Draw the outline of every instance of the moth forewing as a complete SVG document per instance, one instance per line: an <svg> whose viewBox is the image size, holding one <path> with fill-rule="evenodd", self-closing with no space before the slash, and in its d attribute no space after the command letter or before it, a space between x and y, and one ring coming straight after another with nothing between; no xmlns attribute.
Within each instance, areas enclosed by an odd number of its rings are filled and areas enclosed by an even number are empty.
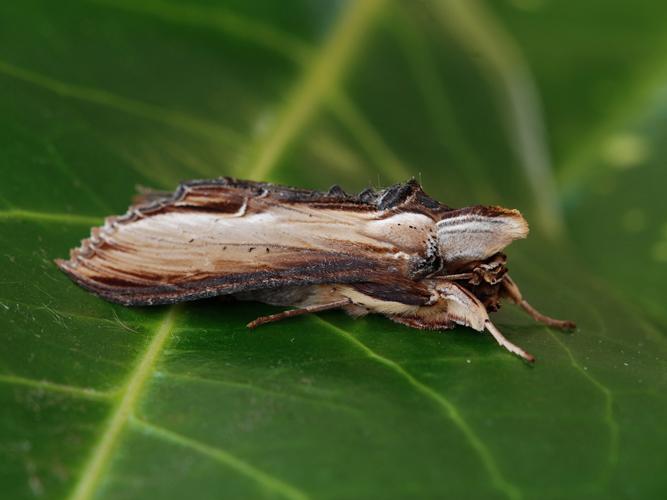
<svg viewBox="0 0 667 500"><path fill-rule="evenodd" d="M81 285L110 300L132 305L157 304L280 286L367 280L378 274L409 274L409 268L426 253L417 236L402 239L376 230L384 219L396 215L367 204L350 202L323 194L319 196L272 186L258 192L258 184L212 181L210 185L199 183L186 185L171 199L145 206L132 207L125 217L94 231L104 235L103 239L95 237L85 240L80 248L73 251L71 260L59 262L60 267Z"/></svg>
<svg viewBox="0 0 667 500"><path fill-rule="evenodd" d="M505 257L499 253L513 240L527 236L528 225L519 212L498 207L477 206L454 210L429 197L414 180L379 191L367 190L353 197L337 187L324 192L225 178L182 183L173 195L151 192L140 195L144 202L131 207L124 216L108 218L104 226L92 229L91 236L72 252L69 261L57 260L58 266L80 285L105 299L127 305L148 305L169 303L221 295L296 307L289 311L257 319L248 326L338 307L355 316L376 312L411 327L446 329L458 324L489 331L502 346L528 360L532 357L505 339L489 320L487 308L495 311L503 295L512 299L538 321L561 327L573 325L549 318L536 311L522 297L515 284L506 276Z"/></svg>

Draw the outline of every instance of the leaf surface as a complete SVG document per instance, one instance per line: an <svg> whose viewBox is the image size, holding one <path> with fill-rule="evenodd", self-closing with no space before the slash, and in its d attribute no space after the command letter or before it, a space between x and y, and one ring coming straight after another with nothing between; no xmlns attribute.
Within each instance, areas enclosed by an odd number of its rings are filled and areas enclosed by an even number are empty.
<svg viewBox="0 0 667 500"><path fill-rule="evenodd" d="M574 4L523 0L499 4L432 2L422 8L407 2L273 2L78 1L61 3L28 0L0 6L0 234L2 346L0 353L0 487L7 498L325 498L656 498L665 494L667 346L663 298L667 292L667 230L663 198L667 101L658 88L665 82L659 56L665 31L660 2ZM447 332L417 332L378 317L352 319L336 312L297 318L249 332L244 324L276 309L259 304L204 301L167 308L123 308L102 301L76 287L53 266L106 215L124 212L137 184L172 190L179 180L222 175L261 179L323 189L337 182L349 191L419 176L427 192L450 205L497 204L521 209L532 223L532 237L509 248L511 272L531 302L551 315L578 321L578 330L570 335L536 325L509 305L494 317L502 332L539 358L531 368L497 347L490 337L462 328Z"/></svg>

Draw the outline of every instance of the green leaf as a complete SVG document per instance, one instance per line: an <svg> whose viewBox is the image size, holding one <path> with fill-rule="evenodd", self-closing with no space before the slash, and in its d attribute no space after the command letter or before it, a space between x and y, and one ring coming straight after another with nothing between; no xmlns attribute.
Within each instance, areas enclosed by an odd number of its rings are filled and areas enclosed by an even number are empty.
<svg viewBox="0 0 667 500"><path fill-rule="evenodd" d="M667 222L664 209L667 98L663 91L664 5L658 1L577 3L530 0L486 3L443 0L421 3L368 0L349 2L277 2L141 0L52 2L29 0L0 6L0 263L0 340L0 488L6 498L467 498L659 498L667 491L666 462L667 317L661 297L667 296ZM499 348L490 337L462 328L446 332L419 332L378 317L353 319L336 312L293 319L248 332L246 322L276 309L261 304L203 301L166 308L126 308L109 304L78 288L53 266L105 216L124 212L137 184L172 190L179 180L222 175L263 179L320 189L337 182L350 191L418 175L428 192L449 205L500 204L521 209L532 223L532 237L509 248L511 272L530 302L551 315L576 320L580 328L571 335L536 325L510 305L494 316L502 332L539 358L532 368Z"/></svg>

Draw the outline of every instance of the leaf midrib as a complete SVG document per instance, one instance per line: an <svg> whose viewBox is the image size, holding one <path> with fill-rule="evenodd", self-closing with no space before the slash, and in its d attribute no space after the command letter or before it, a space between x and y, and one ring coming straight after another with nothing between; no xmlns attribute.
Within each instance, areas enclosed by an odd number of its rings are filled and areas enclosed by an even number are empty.
<svg viewBox="0 0 667 500"><path fill-rule="evenodd" d="M132 371L122 391L122 397L111 413L100 439L93 449L76 484L70 497L71 500L85 500L91 498L98 489L129 418L134 414L141 395L168 340L180 310L180 306L174 306L169 309L164 318L159 324L145 351L138 359L136 366Z"/></svg>

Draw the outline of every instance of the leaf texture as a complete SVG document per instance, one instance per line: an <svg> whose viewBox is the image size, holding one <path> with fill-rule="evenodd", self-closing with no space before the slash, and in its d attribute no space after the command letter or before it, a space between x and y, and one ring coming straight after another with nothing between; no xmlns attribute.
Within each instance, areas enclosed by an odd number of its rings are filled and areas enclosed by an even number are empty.
<svg viewBox="0 0 667 500"><path fill-rule="evenodd" d="M0 486L5 498L311 498L659 498L665 495L667 350L665 310L667 239L663 197L666 102L660 49L664 47L664 5L657 1L568 3L535 1L419 3L366 0L355 2L228 2L145 0L51 2L30 0L0 6L0 319ZM171 191L180 180L224 175L321 189L337 183L352 192L417 176L431 195L451 207L492 203L520 209L532 223L532 237L509 248L511 273L532 303L550 314L576 320L580 329L569 335L536 325L509 306L495 316L501 330L539 358L535 367L527 367L481 334L462 328L447 332L418 332L374 316L356 320L332 312L246 331L246 322L276 309L253 303L230 304L213 299L173 307L127 308L107 303L74 286L53 264L108 215L124 213L137 184ZM527 159L540 157L538 174ZM525 83L538 93L527 97Z"/></svg>

